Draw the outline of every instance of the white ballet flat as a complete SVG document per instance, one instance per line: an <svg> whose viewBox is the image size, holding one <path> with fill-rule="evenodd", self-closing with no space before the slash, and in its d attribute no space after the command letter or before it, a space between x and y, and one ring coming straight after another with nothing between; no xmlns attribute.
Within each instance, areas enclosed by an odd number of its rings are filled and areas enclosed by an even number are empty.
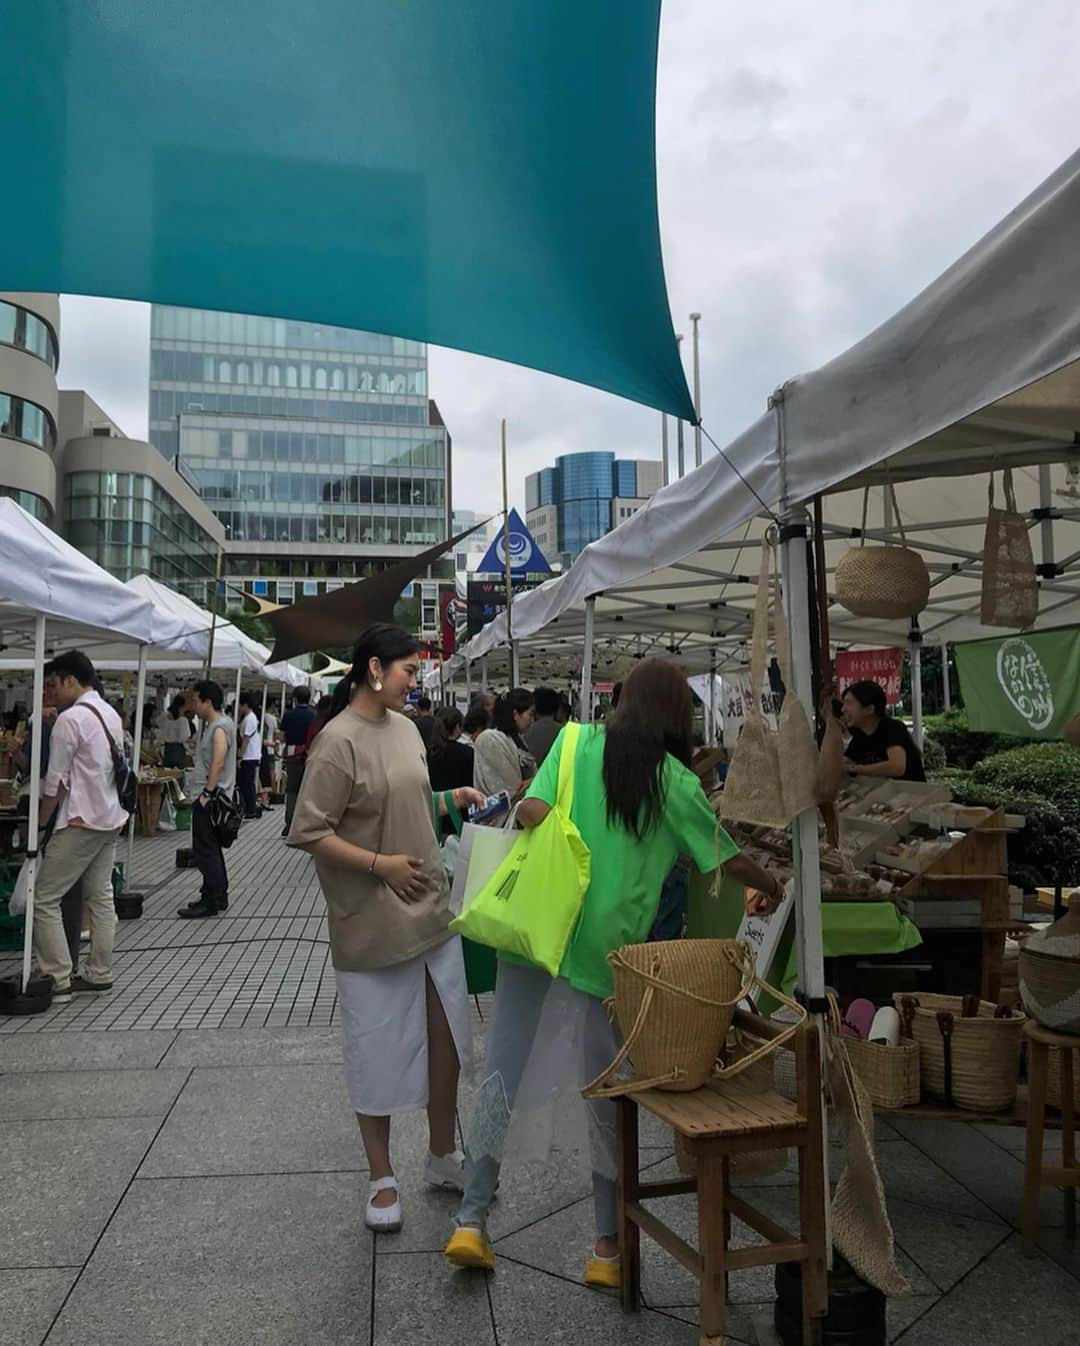
<svg viewBox="0 0 1080 1346"><path fill-rule="evenodd" d="M391 1189L397 1192L397 1184L394 1174L371 1182L369 1190L369 1198L365 1212L365 1226L376 1233L395 1233L401 1230L403 1222L400 1201L396 1200L389 1206L373 1206L373 1198L380 1192Z"/></svg>

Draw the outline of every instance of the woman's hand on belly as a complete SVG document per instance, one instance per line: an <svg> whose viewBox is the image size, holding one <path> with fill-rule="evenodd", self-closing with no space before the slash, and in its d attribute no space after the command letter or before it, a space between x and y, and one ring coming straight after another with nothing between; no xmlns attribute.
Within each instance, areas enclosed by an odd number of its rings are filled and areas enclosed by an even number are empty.
<svg viewBox="0 0 1080 1346"><path fill-rule="evenodd" d="M422 897L426 889L426 882L423 861L416 857L403 854L378 856L372 871L376 877L389 886L396 896L407 902L413 902Z"/></svg>

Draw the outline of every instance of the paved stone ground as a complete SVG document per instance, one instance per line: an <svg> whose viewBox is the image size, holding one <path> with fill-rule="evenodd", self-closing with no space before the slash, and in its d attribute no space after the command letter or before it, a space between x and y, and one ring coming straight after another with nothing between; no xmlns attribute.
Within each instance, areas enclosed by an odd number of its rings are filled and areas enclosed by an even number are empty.
<svg viewBox="0 0 1080 1346"><path fill-rule="evenodd" d="M0 1173L0 1302L5 1346L175 1346L176 1342L236 1346L559 1346L693 1346L697 1339L695 1289L686 1273L645 1241L645 1313L625 1319L613 1299L579 1284L590 1239L591 1205L579 1164L567 1159L507 1171L491 1223L500 1262L490 1278L447 1272L441 1254L455 1200L422 1190L417 1180L426 1141L421 1115L397 1119L393 1127L407 1221L402 1235L373 1238L361 1227L365 1164L342 1085L333 985L310 862L279 843L279 812L246 827L230 858L234 886L228 915L210 922L181 923L173 913L195 890L197 875L171 868L176 834L137 842L133 881L150 892L145 919L118 926L115 992L31 1019L0 1019ZM1040 1255L1024 1260L1018 1239L1024 1133L1000 1127L948 1126L902 1120L879 1126L879 1156L900 1254L913 1294L889 1303L890 1338L907 1346L1075 1346L1080 1337L1080 1251L1064 1239L1061 1197L1045 1194ZM734 1274L729 1341L773 1346L769 1273ZM756 1182L754 1200L778 1219L794 1209L793 1171ZM660 1172L673 1166L668 1135L645 1126L643 1162ZM693 1236L693 1199L665 1203L674 1223ZM483 1003L475 1022L481 1050Z"/></svg>

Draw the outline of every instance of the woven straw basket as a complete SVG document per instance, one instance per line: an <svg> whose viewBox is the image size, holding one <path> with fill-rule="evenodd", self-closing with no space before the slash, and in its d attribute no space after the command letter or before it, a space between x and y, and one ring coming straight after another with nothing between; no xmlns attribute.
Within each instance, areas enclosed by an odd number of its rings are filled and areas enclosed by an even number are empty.
<svg viewBox="0 0 1080 1346"><path fill-rule="evenodd" d="M1049 928L1031 935L1019 950L1018 967L1021 997L1026 1011L1036 1020L1053 1031L1080 1035L1080 892L1069 896L1068 911Z"/></svg>
<svg viewBox="0 0 1080 1346"><path fill-rule="evenodd" d="M864 494L862 536L859 546L850 548L838 561L835 571L836 601L854 615L870 618L897 620L916 616L927 606L930 590L930 576L921 554L907 547L894 489L890 483L886 488L892 497L894 512L904 545L865 546L865 536L869 489Z"/></svg>
<svg viewBox="0 0 1080 1346"><path fill-rule="evenodd" d="M745 998L755 984L765 986L756 975L754 956L748 945L740 941L700 939L627 945L607 956L614 973L614 1013L625 1042L611 1065L583 1091L587 1097L606 1097L654 1088L687 1093L700 1087L711 1077L729 1077L745 1070L793 1036L799 1024L725 1068L716 1064L730 1027L735 1005ZM636 1074L632 1080L613 1080L616 1072L629 1056ZM772 988L766 988L801 1013L805 1012Z"/></svg>
<svg viewBox="0 0 1080 1346"><path fill-rule="evenodd" d="M1048 1051L1047 1076L1047 1104L1060 1110L1062 1105L1062 1086L1061 1049L1051 1047ZM1080 1063L1074 1053L1073 1060L1073 1105L1076 1113L1080 1113Z"/></svg>
<svg viewBox="0 0 1080 1346"><path fill-rule="evenodd" d="M1021 947L1018 959L1021 998L1025 1009L1032 1017L1055 1032L1080 1034L1080 960L1053 956L1028 947Z"/></svg>
<svg viewBox="0 0 1080 1346"><path fill-rule="evenodd" d="M872 547L851 547L837 563L835 573L836 601L847 610L857 616L890 620L912 617L923 611L929 599L930 583L929 573L921 554L905 547L889 546Z"/></svg>
<svg viewBox="0 0 1080 1346"><path fill-rule="evenodd" d="M1015 1103L1019 1074L1022 1032L1026 1016L972 997L925 995L910 997L897 992L893 999L910 1034L919 1047L920 1077L923 1092L964 1110L991 1112L1006 1110Z"/></svg>
<svg viewBox="0 0 1080 1346"><path fill-rule="evenodd" d="M897 1047L843 1036L842 1042L855 1073L859 1078L875 1106L886 1108L901 1108L920 1102L920 1050L917 1041L901 1040Z"/></svg>

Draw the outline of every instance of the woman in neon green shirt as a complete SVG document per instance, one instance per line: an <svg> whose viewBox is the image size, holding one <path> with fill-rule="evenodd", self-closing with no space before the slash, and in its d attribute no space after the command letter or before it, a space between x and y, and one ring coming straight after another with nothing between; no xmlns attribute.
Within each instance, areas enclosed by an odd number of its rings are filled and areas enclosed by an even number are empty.
<svg viewBox="0 0 1080 1346"><path fill-rule="evenodd" d="M625 944L645 942L655 918L664 879L678 855L688 854L703 874L720 867L747 887L747 910L769 910L783 893L775 880L739 850L718 825L697 777L691 770L693 700L684 673L667 661L645 660L627 678L618 707L606 724L584 727L576 749L572 819L592 854L591 875L578 924L556 979L536 967L501 957L493 1019L487 1040L486 1075L479 1088L470 1125L464 1199L446 1254L452 1265L491 1269L495 1258L484 1231L511 1125L526 1108L549 1102L556 1092L580 1088L613 1058L619 1042L602 1004L613 991L606 955ZM597 1238L585 1275L587 1284L616 1287L619 1282L614 1176L615 1104L609 1100L592 1100L587 1104ZM538 827L555 803L564 735L558 736L517 814L524 827Z"/></svg>

